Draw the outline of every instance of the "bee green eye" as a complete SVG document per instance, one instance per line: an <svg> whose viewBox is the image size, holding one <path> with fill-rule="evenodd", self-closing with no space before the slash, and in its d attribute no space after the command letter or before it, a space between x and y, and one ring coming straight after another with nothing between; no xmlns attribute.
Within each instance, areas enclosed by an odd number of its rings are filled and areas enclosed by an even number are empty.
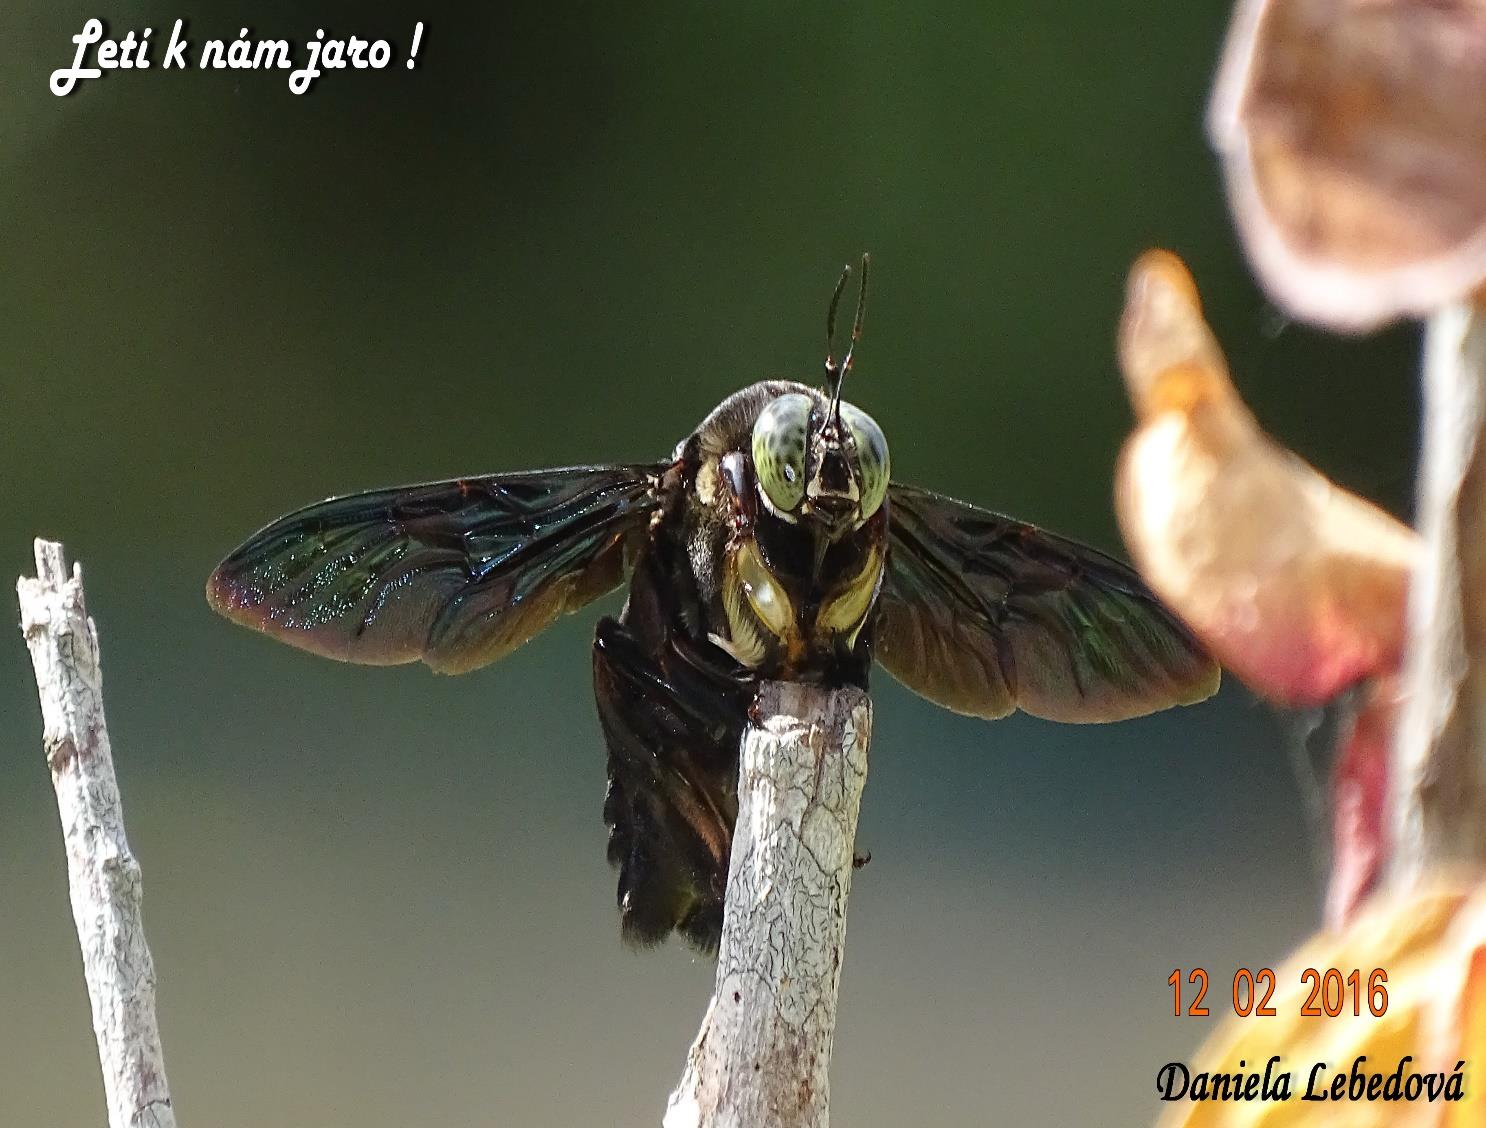
<svg viewBox="0 0 1486 1128"><path fill-rule="evenodd" d="M885 497L890 477L890 459L885 435L872 417L850 403L841 403L841 419L854 443L860 482L860 507L862 520L872 516L881 505Z"/></svg>
<svg viewBox="0 0 1486 1128"><path fill-rule="evenodd" d="M756 476L769 502L780 512L792 512L802 499L805 489L805 452L812 402L807 395L790 392L775 399L758 416L752 433L752 452Z"/></svg>

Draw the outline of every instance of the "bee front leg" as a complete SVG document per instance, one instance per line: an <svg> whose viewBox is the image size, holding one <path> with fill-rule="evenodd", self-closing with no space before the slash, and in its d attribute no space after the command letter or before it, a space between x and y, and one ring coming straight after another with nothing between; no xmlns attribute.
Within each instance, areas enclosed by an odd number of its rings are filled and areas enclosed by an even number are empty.
<svg viewBox="0 0 1486 1128"><path fill-rule="evenodd" d="M731 452L720 461L718 478L720 503L727 509L731 536L734 541L751 536L757 513L757 496L750 465L740 452Z"/></svg>

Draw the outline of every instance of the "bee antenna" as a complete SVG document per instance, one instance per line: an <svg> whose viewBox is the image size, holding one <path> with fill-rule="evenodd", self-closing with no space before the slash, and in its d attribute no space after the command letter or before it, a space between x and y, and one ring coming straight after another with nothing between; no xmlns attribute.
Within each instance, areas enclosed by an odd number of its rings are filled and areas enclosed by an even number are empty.
<svg viewBox="0 0 1486 1128"><path fill-rule="evenodd" d="M846 354L838 364L833 358L835 320L841 296L851 272L850 264L845 266L835 288L828 311L826 373L833 384L831 405L828 420L838 424L842 386L851 366L855 347L863 330L867 292L870 256L865 252L861 258L859 295L850 338Z"/></svg>
<svg viewBox="0 0 1486 1128"><path fill-rule="evenodd" d="M841 370L833 358L836 318L841 297L851 272L851 267L848 263L843 269L834 289L828 308L826 323L827 341L825 367L828 379L834 388Z"/></svg>

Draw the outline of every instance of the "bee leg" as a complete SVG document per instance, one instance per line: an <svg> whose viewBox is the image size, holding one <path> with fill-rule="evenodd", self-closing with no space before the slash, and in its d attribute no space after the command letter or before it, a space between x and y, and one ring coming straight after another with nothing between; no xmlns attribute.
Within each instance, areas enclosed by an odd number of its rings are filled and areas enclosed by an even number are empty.
<svg viewBox="0 0 1486 1128"><path fill-rule="evenodd" d="M608 749L608 784L603 813L609 829L608 858L619 869L618 896L623 936L632 943L652 946L678 930L699 950L714 951L720 936L722 908L735 819L739 745L753 688L665 642L653 655L626 625L608 617L598 624L593 654L596 702Z"/></svg>

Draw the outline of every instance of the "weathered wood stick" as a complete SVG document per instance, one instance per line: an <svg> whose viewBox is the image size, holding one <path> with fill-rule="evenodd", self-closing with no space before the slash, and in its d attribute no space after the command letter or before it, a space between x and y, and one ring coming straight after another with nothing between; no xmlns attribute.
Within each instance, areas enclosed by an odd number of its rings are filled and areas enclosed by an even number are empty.
<svg viewBox="0 0 1486 1128"><path fill-rule="evenodd" d="M715 991L664 1119L665 1128L824 1128L828 1123L828 1068L833 1040L859 804L866 774L872 712L866 693L853 688L833 690L790 683L764 682L742 744L738 815L731 857Z"/></svg>
<svg viewBox="0 0 1486 1128"><path fill-rule="evenodd" d="M62 544L38 539L35 543L37 578L18 580L22 630L32 657L44 721L44 748L58 802L66 851L71 905L81 948L103 1078L110 1128L175 1128L155 1011L155 971L141 921L141 872L127 842L103 707L97 631L86 613L80 566L68 573Z"/></svg>

